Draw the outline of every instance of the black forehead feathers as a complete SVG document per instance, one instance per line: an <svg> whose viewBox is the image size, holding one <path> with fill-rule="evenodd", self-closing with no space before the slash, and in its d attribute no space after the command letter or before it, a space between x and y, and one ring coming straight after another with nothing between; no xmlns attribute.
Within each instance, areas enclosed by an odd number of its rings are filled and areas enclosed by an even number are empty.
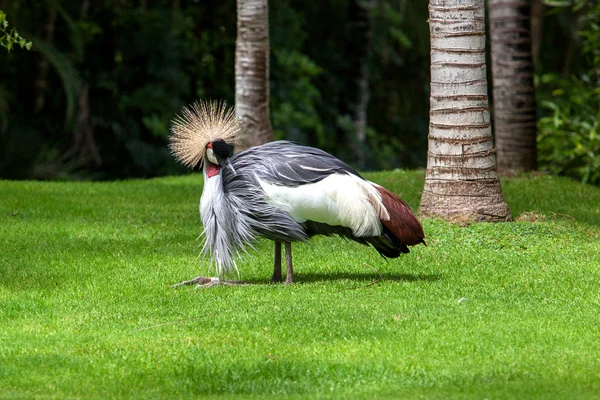
<svg viewBox="0 0 600 400"><path fill-rule="evenodd" d="M212 149L215 155L221 158L228 158L230 155L230 148L228 144L223 140L219 139L212 142Z"/></svg>

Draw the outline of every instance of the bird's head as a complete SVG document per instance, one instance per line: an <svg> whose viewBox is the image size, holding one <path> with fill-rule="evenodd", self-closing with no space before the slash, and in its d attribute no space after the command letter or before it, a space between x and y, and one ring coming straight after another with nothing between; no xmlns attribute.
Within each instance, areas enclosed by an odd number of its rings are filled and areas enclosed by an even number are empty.
<svg viewBox="0 0 600 400"><path fill-rule="evenodd" d="M192 168L200 167L206 162L205 156L211 164L221 168L228 164L230 153L229 145L238 145L238 133L240 129L239 121L236 117L233 109L227 108L224 102L198 102L189 107L183 108L182 114L173 121L170 148L176 159L186 166Z"/></svg>
<svg viewBox="0 0 600 400"><path fill-rule="evenodd" d="M208 177L210 178L218 174L222 168L229 167L235 173L233 168L229 159L231 155L230 147L223 139L219 139L209 142L206 146L206 156L207 160L206 169Z"/></svg>

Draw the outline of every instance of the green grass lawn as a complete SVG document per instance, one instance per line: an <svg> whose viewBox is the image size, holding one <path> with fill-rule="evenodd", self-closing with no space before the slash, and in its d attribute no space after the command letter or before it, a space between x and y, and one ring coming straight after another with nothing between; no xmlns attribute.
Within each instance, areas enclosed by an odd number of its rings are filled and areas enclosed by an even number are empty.
<svg viewBox="0 0 600 400"><path fill-rule="evenodd" d="M372 249L336 238L320 238L294 246L296 285L269 285L272 268L272 243L263 241L239 263L241 278L257 284L241 287L221 287L199 290L169 286L208 271L199 258L201 229L198 212L202 177L192 175L160 179L104 183L20 182L0 181L0 398L186 398L210 395L226 397L441 398L600 398L600 189L551 176L519 176L502 181L505 195L516 222L463 227L436 220L423 220L428 246L420 246L398 259L385 261ZM402 196L416 210L423 184L423 171L366 174Z"/></svg>

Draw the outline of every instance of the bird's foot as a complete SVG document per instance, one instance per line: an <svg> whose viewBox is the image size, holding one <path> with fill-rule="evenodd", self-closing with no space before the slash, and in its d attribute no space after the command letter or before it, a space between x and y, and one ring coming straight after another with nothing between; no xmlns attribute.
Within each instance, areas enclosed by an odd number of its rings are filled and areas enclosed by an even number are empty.
<svg viewBox="0 0 600 400"><path fill-rule="evenodd" d="M182 286L190 285L195 284L199 285L204 284L211 282L211 277L199 276L191 280L187 280L173 285L170 287L174 288Z"/></svg>
<svg viewBox="0 0 600 400"><path fill-rule="evenodd" d="M195 284L197 288L209 288L215 286L222 285L227 286L246 285L244 282L235 280L223 280L217 277L211 277L199 276L193 279L182 282L171 286L174 288L182 286L190 285Z"/></svg>
<svg viewBox="0 0 600 400"><path fill-rule="evenodd" d="M278 283L289 284L293 284L293 279L286 278L284 281L281 275L273 275L271 279L271 283Z"/></svg>

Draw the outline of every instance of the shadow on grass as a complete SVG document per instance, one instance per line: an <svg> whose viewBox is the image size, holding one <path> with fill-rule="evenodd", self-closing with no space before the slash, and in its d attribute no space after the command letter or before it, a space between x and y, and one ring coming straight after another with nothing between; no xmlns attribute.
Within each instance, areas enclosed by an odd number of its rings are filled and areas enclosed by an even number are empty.
<svg viewBox="0 0 600 400"><path fill-rule="evenodd" d="M359 273L337 272L332 272L330 273L301 273L295 274L295 281L299 283L306 282L315 282L326 281L345 280L368 281L378 281L376 280L387 281L414 282L424 281L422 282L433 282L442 279L442 276L438 274L413 274L385 273L369 272Z"/></svg>
<svg viewBox="0 0 600 400"><path fill-rule="evenodd" d="M382 282L386 281L405 282L434 282L442 279L442 275L436 274L411 274L389 273L366 272L362 273L334 272L328 273L294 273L294 283L298 284L309 283L333 281L343 281L345 280L363 282ZM270 279L260 279L254 278L243 281L246 283L254 285L266 285L271 284Z"/></svg>

